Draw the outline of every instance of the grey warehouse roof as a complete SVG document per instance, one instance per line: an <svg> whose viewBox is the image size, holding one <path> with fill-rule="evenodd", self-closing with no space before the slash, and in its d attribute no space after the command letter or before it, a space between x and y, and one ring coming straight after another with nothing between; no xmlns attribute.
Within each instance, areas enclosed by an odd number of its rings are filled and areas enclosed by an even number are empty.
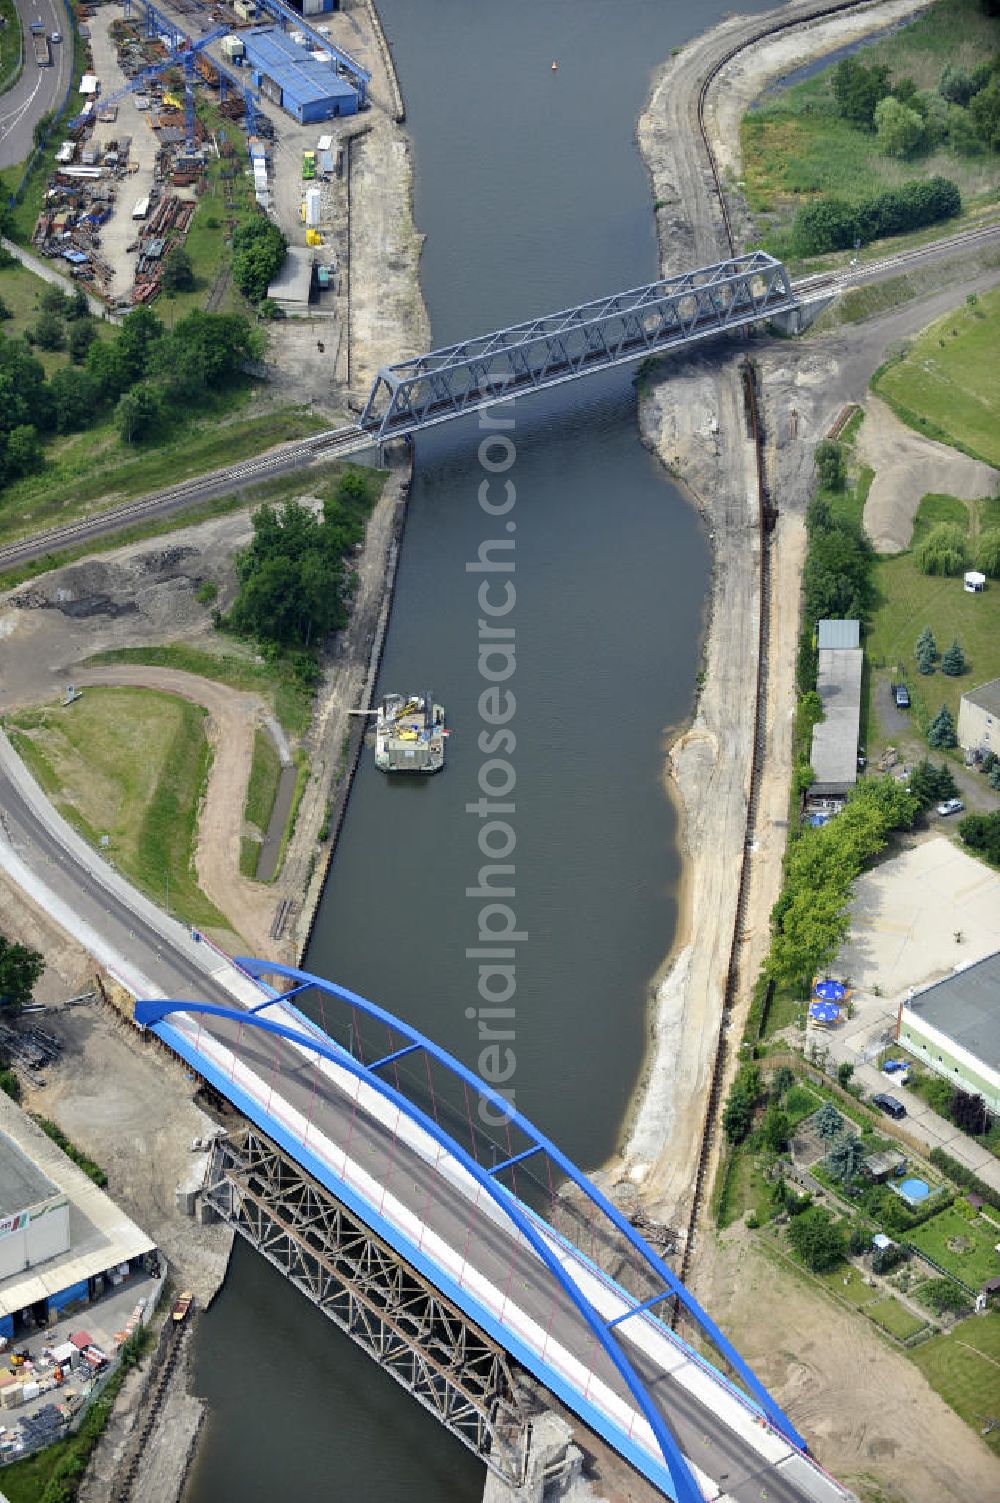
<svg viewBox="0 0 1000 1503"><path fill-rule="evenodd" d="M962 698L969 703L984 710L989 714L1000 716L1000 677L968 690L963 694Z"/></svg>
<svg viewBox="0 0 1000 1503"><path fill-rule="evenodd" d="M313 270L313 253L305 247L288 246L284 262L268 288L268 297L277 301L300 304L304 307L308 304Z"/></svg>
<svg viewBox="0 0 1000 1503"><path fill-rule="evenodd" d="M914 997L903 1011L916 1015L991 1068L1000 1070L1000 950L978 962L931 986Z"/></svg>
<svg viewBox="0 0 1000 1503"><path fill-rule="evenodd" d="M814 727L810 760L815 776L812 793L845 793L856 784L863 651L857 650L820 650L817 689L824 708L825 719Z"/></svg>
<svg viewBox="0 0 1000 1503"><path fill-rule="evenodd" d="M819 649L858 649L860 645L860 623L856 620L829 620L820 620L817 629L817 644Z"/></svg>
<svg viewBox="0 0 1000 1503"><path fill-rule="evenodd" d="M0 1132L0 1216L8 1216L38 1205L60 1194L59 1188L31 1161L17 1144L4 1134Z"/></svg>

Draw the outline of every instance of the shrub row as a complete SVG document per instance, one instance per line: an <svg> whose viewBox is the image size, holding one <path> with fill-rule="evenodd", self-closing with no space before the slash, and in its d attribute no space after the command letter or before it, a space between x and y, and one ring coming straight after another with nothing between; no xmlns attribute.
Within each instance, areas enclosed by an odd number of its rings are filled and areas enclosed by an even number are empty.
<svg viewBox="0 0 1000 1503"><path fill-rule="evenodd" d="M806 204L799 209L793 225L793 239L799 254L812 255L851 247L859 240L863 243L921 228L957 215L962 207L959 188L947 178L936 176L926 180L911 182L865 198L854 204L834 196L822 198Z"/></svg>
<svg viewBox="0 0 1000 1503"><path fill-rule="evenodd" d="M943 1173L966 1190L979 1195L983 1201L1000 1211L1000 1193L979 1178L963 1164L949 1155L938 1146L930 1150L929 1161Z"/></svg>

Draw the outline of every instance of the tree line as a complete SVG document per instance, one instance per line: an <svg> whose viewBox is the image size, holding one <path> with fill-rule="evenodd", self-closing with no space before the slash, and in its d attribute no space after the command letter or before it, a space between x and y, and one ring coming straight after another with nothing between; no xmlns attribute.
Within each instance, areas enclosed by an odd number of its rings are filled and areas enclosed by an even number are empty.
<svg viewBox="0 0 1000 1503"><path fill-rule="evenodd" d="M252 515L253 539L236 558L237 595L228 613L215 612L215 626L256 642L271 656L285 659L301 682L310 686L318 676L317 652L326 636L346 624L348 605L357 581L349 562L350 554L364 538L365 521L375 495L372 483L360 470L348 470L338 481L332 493L324 499L320 513L294 500L279 507L263 504Z"/></svg>
<svg viewBox="0 0 1000 1503"><path fill-rule="evenodd" d="M887 156L906 158L947 146L960 155L972 156L1000 148L1000 54L995 54L970 71L950 61L944 66L935 89L920 90L908 75L893 79L889 67L883 64L866 65L854 56L843 59L833 71L832 90L837 113L856 128L874 134L878 148Z"/></svg>
<svg viewBox="0 0 1000 1503"><path fill-rule="evenodd" d="M925 227L958 215L962 206L961 195L955 183L941 176L935 176L927 180L910 182L866 197L853 204L838 196L828 196L802 205L796 214L792 232L796 248L801 255L814 255L836 250Z"/></svg>
<svg viewBox="0 0 1000 1503"><path fill-rule="evenodd" d="M259 337L244 317L192 311L169 331L157 315L147 308L138 308L126 317L119 332L109 339L87 338L79 360L57 370L50 378L24 338L11 339L0 335L0 485L41 468L44 463L43 437L85 430L112 412L121 438L128 444L155 436L177 417L204 402L207 393L218 390L238 376L241 364L259 353Z"/></svg>

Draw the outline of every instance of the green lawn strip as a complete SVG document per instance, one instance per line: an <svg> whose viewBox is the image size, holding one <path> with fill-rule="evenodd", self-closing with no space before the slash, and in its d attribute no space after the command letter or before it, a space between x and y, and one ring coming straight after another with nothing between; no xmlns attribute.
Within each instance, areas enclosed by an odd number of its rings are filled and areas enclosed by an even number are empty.
<svg viewBox="0 0 1000 1503"><path fill-rule="evenodd" d="M749 1145L744 1145L732 1152L723 1189L720 1193L717 1216L720 1229L740 1219L749 1212L755 1213L761 1224L769 1219L775 1209L771 1197L772 1187L765 1179L757 1156Z"/></svg>
<svg viewBox="0 0 1000 1503"><path fill-rule="evenodd" d="M308 728L312 704L312 694L291 678L281 664L259 659L230 639L220 637L220 650L216 652L190 646L184 643L171 643L155 646L112 649L94 655L85 660L86 665L133 663L172 668L214 680L240 690L257 692L272 702L279 721L289 734L300 735Z"/></svg>
<svg viewBox="0 0 1000 1503"><path fill-rule="evenodd" d="M315 415L296 408L219 421L220 410L193 423L160 445L136 446L123 445L110 421L51 445L45 469L6 487L0 507L0 542L13 541L48 526L59 525L95 514L108 507L252 457L280 443L307 437L327 425ZM249 387L230 394L216 404L223 414L250 401Z"/></svg>
<svg viewBox="0 0 1000 1503"><path fill-rule="evenodd" d="M267 731L258 729L255 733L251 768L248 784L245 808L245 820L255 826L262 835L266 834L274 806L281 774L281 763L272 737Z"/></svg>
<svg viewBox="0 0 1000 1503"><path fill-rule="evenodd" d="M248 879L255 879L261 848L261 841L251 836L241 837L239 866L241 874Z"/></svg>
<svg viewBox="0 0 1000 1503"><path fill-rule="evenodd" d="M22 30L18 12L13 0L0 0L0 95L9 91L20 76L25 55L24 50L26 43Z"/></svg>
<svg viewBox="0 0 1000 1503"><path fill-rule="evenodd" d="M210 751L204 729L205 711L177 697L135 688L91 688L72 707L53 706L10 718L20 732L18 750L30 742L29 767L42 775L43 787L60 787L59 807L94 844L107 835L106 853L118 869L160 905L198 927L228 928L226 920L198 887L193 865L198 813L210 766Z"/></svg>
<svg viewBox="0 0 1000 1503"><path fill-rule="evenodd" d="M995 1250L995 1244L999 1240L996 1229L980 1219L974 1222L966 1221L956 1210L948 1208L905 1235L909 1241L949 1273L974 1290L991 1278L1000 1276L1000 1255Z"/></svg>
<svg viewBox="0 0 1000 1503"><path fill-rule="evenodd" d="M983 1416L1000 1420L1000 1366L977 1352L968 1342L965 1333L991 1317L974 1317L962 1322L950 1333L941 1335L922 1343L908 1354L938 1394L972 1427L981 1433ZM983 1438L994 1453L1000 1456L1000 1431L993 1430Z"/></svg>
<svg viewBox="0 0 1000 1503"><path fill-rule="evenodd" d="M923 575L911 552L875 561L876 606L866 648L873 668L899 668L908 685L917 721L931 717L944 702L957 719L960 696L969 687L1000 676L1000 588L972 595L964 591L961 579ZM969 663L965 674L955 677L946 676L938 667L932 675L919 675L913 653L918 635L929 624L942 653L957 637Z"/></svg>
<svg viewBox="0 0 1000 1503"><path fill-rule="evenodd" d="M974 305L963 305L937 319L913 341L903 358L883 366L873 379L872 386L904 422L994 466L1000 465L1000 398L994 374L1000 317L1000 287L982 294Z"/></svg>
<svg viewBox="0 0 1000 1503"><path fill-rule="evenodd" d="M879 1292L866 1283L860 1271L853 1265L845 1262L833 1269L813 1276L823 1287L843 1301L860 1310L880 1300Z"/></svg>
<svg viewBox="0 0 1000 1503"><path fill-rule="evenodd" d="M913 1314L895 1296L887 1295L864 1308L864 1314L881 1328L901 1342L908 1340L926 1327L929 1322Z"/></svg>
<svg viewBox="0 0 1000 1503"><path fill-rule="evenodd" d="M294 831L302 798L309 781L311 769L304 749L296 750L295 757L298 769L288 817L281 839L281 845L272 880L276 880L282 869L288 846Z"/></svg>

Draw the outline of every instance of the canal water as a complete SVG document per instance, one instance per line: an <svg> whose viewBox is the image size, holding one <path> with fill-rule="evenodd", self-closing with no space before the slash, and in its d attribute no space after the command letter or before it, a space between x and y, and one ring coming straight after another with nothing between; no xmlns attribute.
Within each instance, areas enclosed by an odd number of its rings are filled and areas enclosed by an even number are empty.
<svg viewBox="0 0 1000 1503"><path fill-rule="evenodd" d="M508 861L518 930L512 1085L518 1105L585 1167L599 1165L615 1147L646 1044L649 983L672 943L679 872L675 818L660 785L665 732L685 719L692 702L710 558L697 517L637 439L634 371L625 368L498 410L515 425L484 452L477 418L441 427L421 439L380 690L431 691L445 704L451 731L444 774L430 780L385 779L364 756L306 960L309 967L383 1003L477 1066L477 968L465 951L477 944L481 898L467 897L485 860ZM427 236L421 276L437 345L656 278L657 258L649 185L634 139L653 65L724 12L733 0L508 0L504 2L379 0L406 99L416 165L415 220ZM384 1503L479 1499L483 1469L257 1256L238 1244L226 1287L202 1323L196 1382L211 1408L186 1495L187 1503L358 1498ZM501 581L513 581L517 600L501 623L514 629L512 749L499 749L517 777L504 817L516 843L507 856L480 851L482 746L479 583L489 577L489 603L507 602ZM484 556L514 561L513 572L482 575L465 567L501 540L514 546ZM495 502L511 480L517 500L502 517L488 517L477 500L484 479Z"/></svg>

